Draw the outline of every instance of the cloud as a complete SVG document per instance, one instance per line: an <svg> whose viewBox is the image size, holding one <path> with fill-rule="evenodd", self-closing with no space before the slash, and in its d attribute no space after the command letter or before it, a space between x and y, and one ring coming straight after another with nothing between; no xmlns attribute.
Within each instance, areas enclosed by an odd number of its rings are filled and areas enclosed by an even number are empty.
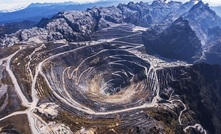
<svg viewBox="0 0 221 134"><path fill-rule="evenodd" d="M214 6L220 6L221 5L221 1L219 0L205 0L202 2L209 3L209 5Z"/></svg>
<svg viewBox="0 0 221 134"><path fill-rule="evenodd" d="M3 11L11 11L26 7L32 3L55 3L64 2L68 2L72 1L70 2L82 3L86 3L100 1L104 1L102 0L65 0L67 1L63 0L18 0L20 1L16 0L0 0L0 10Z"/></svg>
<svg viewBox="0 0 221 134"><path fill-rule="evenodd" d="M221 5L221 1L219 0L201 0L205 3L207 3L211 6L217 6ZM186 2L190 0L172 0L175 1Z"/></svg>

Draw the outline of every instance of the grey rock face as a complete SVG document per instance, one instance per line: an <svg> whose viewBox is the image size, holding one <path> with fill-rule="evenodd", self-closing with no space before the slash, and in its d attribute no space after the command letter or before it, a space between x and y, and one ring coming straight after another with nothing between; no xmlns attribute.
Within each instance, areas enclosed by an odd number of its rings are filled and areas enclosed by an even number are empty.
<svg viewBox="0 0 221 134"><path fill-rule="evenodd" d="M4 24L0 25L0 36L4 36L6 34L10 34L15 32L21 29L26 29L34 27L34 25L37 23L30 21L23 21L21 22L17 22Z"/></svg>
<svg viewBox="0 0 221 134"><path fill-rule="evenodd" d="M188 19L191 23L197 22L200 27L206 29L212 28L216 26L221 26L221 18L211 9L210 8L208 5L209 4L205 4L201 1L200 1L195 5L194 5L184 17Z"/></svg>
<svg viewBox="0 0 221 134"><path fill-rule="evenodd" d="M40 28L35 27L31 29L27 29L19 30L18 32L8 35L4 35L6 36L2 38L1 37L0 42L3 47L6 46L11 46L15 44L24 42L27 43L33 42L36 43L41 43L47 41L48 35L49 35L47 30Z"/></svg>
<svg viewBox="0 0 221 134"><path fill-rule="evenodd" d="M94 18L88 12L72 11L68 11L70 12L66 12L60 13L53 17L49 22L49 23L44 26L47 31L52 32L56 32L60 33L60 34L64 36L62 37L69 41L77 41L82 40L86 38L93 33L96 22Z"/></svg>
<svg viewBox="0 0 221 134"><path fill-rule="evenodd" d="M182 3L174 2L170 2L166 3L162 1L155 1L150 5L147 3L142 2L136 3L131 2L127 4L121 4L115 8L114 6L108 7L102 7L89 9L85 11L71 11L61 12L56 15L50 19L42 19L38 24L39 29L35 28L27 30L22 30L13 34L3 37L0 42L2 42L2 46L10 46L16 43L29 40L29 39L34 37L39 39L37 42L51 41L64 39L68 41L78 41L89 40L91 35L97 30L109 27L110 25L124 23L130 23L141 26L150 26L160 23L163 17L164 17L169 13L180 7Z"/></svg>
<svg viewBox="0 0 221 134"><path fill-rule="evenodd" d="M197 37L195 33L191 28L188 21L184 19L181 17L165 30L163 32L159 33L153 29L149 30L145 33L144 32L143 38L147 53L154 54L168 58L170 58L180 60L184 60L190 62L192 62L197 59L198 56L198 59L202 50L200 41Z"/></svg>
<svg viewBox="0 0 221 134"><path fill-rule="evenodd" d="M221 18L212 10L210 8L208 5L209 4L205 4L201 1L200 1L190 9L184 16L188 21L189 19L190 24L192 28L196 33L198 37L199 38L200 38L202 45L206 46L208 45L208 41L210 38L210 36L207 31L209 30L207 29L213 28L218 26L221 27Z"/></svg>
<svg viewBox="0 0 221 134"><path fill-rule="evenodd" d="M211 64L221 64L221 41L216 41L218 42L213 43L213 45L205 51L205 55L204 62Z"/></svg>

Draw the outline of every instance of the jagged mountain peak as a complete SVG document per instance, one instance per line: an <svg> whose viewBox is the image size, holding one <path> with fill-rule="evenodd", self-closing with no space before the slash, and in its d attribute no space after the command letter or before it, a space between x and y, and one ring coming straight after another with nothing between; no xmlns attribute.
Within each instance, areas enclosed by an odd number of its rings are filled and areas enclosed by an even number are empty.
<svg viewBox="0 0 221 134"><path fill-rule="evenodd" d="M201 13L206 11L207 12L211 15L218 16L215 11L213 11L210 7L208 3L205 3L201 0L197 0L199 1L195 1L195 3L192 8L191 8L189 12L192 13L196 13L194 14L199 13Z"/></svg>
<svg viewBox="0 0 221 134"><path fill-rule="evenodd" d="M166 0L154 0L151 5L153 7L161 7L167 5Z"/></svg>
<svg viewBox="0 0 221 134"><path fill-rule="evenodd" d="M167 2L167 0L154 0L154 2Z"/></svg>
<svg viewBox="0 0 221 134"><path fill-rule="evenodd" d="M193 3L201 1L203 0L201 0L190 0L190 2L195 2Z"/></svg>
<svg viewBox="0 0 221 134"><path fill-rule="evenodd" d="M183 18L184 17L181 17L176 20L174 22L170 27L173 27L176 28L174 27L178 28L191 27L189 25L189 21L188 20Z"/></svg>
<svg viewBox="0 0 221 134"><path fill-rule="evenodd" d="M200 0L201 1L191 1L196 3L190 11L192 10L201 9L210 9L208 3L204 3L204 2Z"/></svg>
<svg viewBox="0 0 221 134"><path fill-rule="evenodd" d="M152 29L145 32L143 38L146 49L149 54L154 54L159 55L163 57L175 59L180 60L184 60L190 62L192 62L199 58L202 50L200 41L197 37L195 33L192 29L190 25L188 20L182 17L181 17L175 21L167 28L161 32L157 32L160 30L156 29Z"/></svg>
<svg viewBox="0 0 221 134"><path fill-rule="evenodd" d="M221 27L221 18L210 8L208 4L203 2L204 1L199 1L197 4L193 5L193 7L186 13L182 16L191 22L190 23L192 28L196 33L198 37L199 39L200 37L201 43L202 43L204 47L205 46L209 43L207 43L210 37L209 38L208 32L207 34L208 29L213 28L218 26Z"/></svg>
<svg viewBox="0 0 221 134"><path fill-rule="evenodd" d="M167 27L173 27L172 30L184 30L194 31L203 44L207 38L205 34L208 30L208 29L219 25L220 20L208 6L201 1L192 0L184 4L177 2L172 1L168 2L156 0L150 5L146 2L130 2L127 4L121 4L116 7L115 6L105 7L96 7L89 9L85 11L70 11L60 12L56 15L50 19L43 19L37 26L44 29L48 32L48 35L45 35L45 39L54 40L61 39L65 39L68 41L74 41L89 40L91 34L103 28L106 28L113 24L130 23L135 25L140 26L150 27L159 25L158 34L165 30L168 30ZM7 43L7 36L3 41ZM16 39L20 37L18 32ZM190 32L188 36L193 33ZM193 2L199 2L196 4ZM165 18L171 18L169 19L163 19ZM36 29L32 30L35 31Z"/></svg>

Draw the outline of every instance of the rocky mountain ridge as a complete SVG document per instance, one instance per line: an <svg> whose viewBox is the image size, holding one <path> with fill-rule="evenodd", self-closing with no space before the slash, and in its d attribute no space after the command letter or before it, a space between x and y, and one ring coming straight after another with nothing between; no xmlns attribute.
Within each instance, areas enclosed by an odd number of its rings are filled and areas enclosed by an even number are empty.
<svg viewBox="0 0 221 134"><path fill-rule="evenodd" d="M207 53L213 53L214 49L208 49L215 44L217 45L216 41L219 41L221 36L220 37L221 18L212 10L210 8L207 3L206 5L201 1L197 2L191 1L182 5L179 9L181 12L177 15L177 11L173 12L170 13L163 22L156 26L151 28L152 30L147 31L146 34L152 32L150 31L155 31L155 35L151 35L156 39L155 41L162 42L161 44L159 43L152 44L152 47L161 46L156 49L155 54L165 57L164 52L158 52L164 50L164 45L166 48L170 48L170 43L168 43L168 39L172 41L172 43L176 42L176 47L180 49L175 51L171 49L170 49L171 53L180 53L181 57L177 55L169 58L182 59L182 61L185 57L189 57L189 59L196 59L191 61L192 62L197 61L195 62L201 61L206 62L212 64L221 64L220 60L211 60L214 62L208 62L207 57L208 59ZM174 36L173 31L171 35L165 33L171 32L169 32L169 28L178 20L182 20L182 18L187 21L189 26L192 31L197 36L189 36L189 37L185 35L186 33L187 32L183 31L183 36L186 36L185 42L183 45L182 42L184 40L174 38ZM189 46L194 38L198 38L199 42L193 45L191 47L198 48L198 52L193 55L190 54L179 52L184 49L188 50L193 50L193 48L189 47ZM151 40L150 38L148 39L148 37L144 37L144 43L147 44L146 46L150 46L150 42L147 40ZM167 37L167 38L162 39L161 36L163 32ZM188 10L183 10L184 8L182 7L187 7L184 9L190 9ZM182 33L182 29L181 31L177 31L178 33ZM216 57L220 57L217 54ZM216 54L218 50L216 50ZM187 59L184 61L188 61ZM167 57L170 55L165 56ZM190 6L185 6L188 5Z"/></svg>
<svg viewBox="0 0 221 134"><path fill-rule="evenodd" d="M0 36L4 36L5 34L9 34L14 33L21 29L28 29L35 26L36 24L35 22L29 21L23 21L21 22L8 23L1 25L0 26Z"/></svg>
<svg viewBox="0 0 221 134"><path fill-rule="evenodd" d="M40 32L36 32L40 35L43 35L45 40L42 41L50 41L50 39L54 40L61 39L65 39L69 41L79 41L79 37L70 38L65 34L69 34L72 36L86 35L92 31L99 29L108 27L110 24L127 23L131 23L136 25L147 26L153 25L157 22L161 21L158 19L166 15L170 12L176 9L181 4L174 2L165 3L157 0L150 5L144 2L136 3L131 2L127 4L121 4L116 7L112 6L113 7L104 7L88 9L87 11L69 11L61 12L56 15L50 19L43 19L38 25L39 28L28 29L29 33L37 33L33 31L47 31L47 37ZM10 35L6 35L6 37L1 39L1 46L10 46L21 41L29 41L19 37L25 34L28 30L22 30ZM36 34L27 36L30 38L35 36L36 38ZM90 24L86 26L85 22ZM56 38L52 37L56 34ZM160 17L156 14L160 14ZM64 33L65 30L68 33ZM60 25L60 27L57 26ZM85 37L80 37L83 38Z"/></svg>
<svg viewBox="0 0 221 134"><path fill-rule="evenodd" d="M1 16L0 24L4 24L8 23L24 21L25 20L32 21L36 23L37 23L43 18L48 18L52 17L61 11L69 11L73 10L82 11L86 10L87 8L91 8L95 6L104 6L106 7L111 5L115 5L116 1L112 1L112 0L110 1L100 1L92 3L91 2L79 4L80 3L73 2L47 3L33 3L23 9L11 12L0 12L0 18Z"/></svg>
<svg viewBox="0 0 221 134"><path fill-rule="evenodd" d="M201 57L202 50L200 41L193 30L192 30L188 20L184 20L182 17L178 19L162 32L158 34L158 32L153 30L149 30L143 34L143 38L147 53L159 55L170 59L175 59L182 60L190 62L193 62L200 57ZM165 45L166 43L166 47L164 47Z"/></svg>

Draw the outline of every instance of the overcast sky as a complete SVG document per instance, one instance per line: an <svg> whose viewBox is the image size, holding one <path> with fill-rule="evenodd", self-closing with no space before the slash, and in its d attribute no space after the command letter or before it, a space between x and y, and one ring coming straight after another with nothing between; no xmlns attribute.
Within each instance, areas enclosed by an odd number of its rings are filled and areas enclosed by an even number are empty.
<svg viewBox="0 0 221 134"><path fill-rule="evenodd" d="M37 3L42 3L49 2L47 3L57 2L61 2L70 1L82 3L87 2L91 2L100 1L102 0L0 0L0 8L1 12L3 10L12 10L17 9L28 6L29 4L39 2ZM205 2L209 3L209 4L214 6L215 5L221 5L221 0L202 0ZM179 1L184 2L189 0L176 0ZM152 1L150 0L142 0L145 1ZM132 1L134 0L130 0Z"/></svg>

